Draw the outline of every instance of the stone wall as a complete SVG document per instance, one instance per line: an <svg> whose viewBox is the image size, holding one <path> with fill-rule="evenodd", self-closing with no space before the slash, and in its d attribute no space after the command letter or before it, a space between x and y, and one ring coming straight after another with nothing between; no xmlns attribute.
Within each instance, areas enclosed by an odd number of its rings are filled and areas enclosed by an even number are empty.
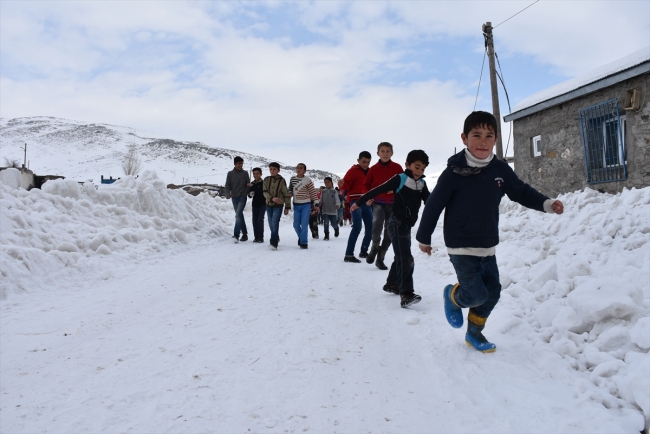
<svg viewBox="0 0 650 434"><path fill-rule="evenodd" d="M641 188L650 185L650 74L647 73L615 85L514 121L514 160L515 170L520 178L548 196L553 197L559 194L583 189L587 187L610 193L620 192L624 188ZM626 115L627 126L626 135L626 146L628 178L624 181L591 184L587 183L584 152L579 116L580 110L618 97L620 116ZM638 112L624 110L627 89L641 88L642 105ZM532 137L541 135L541 156L533 157Z"/></svg>

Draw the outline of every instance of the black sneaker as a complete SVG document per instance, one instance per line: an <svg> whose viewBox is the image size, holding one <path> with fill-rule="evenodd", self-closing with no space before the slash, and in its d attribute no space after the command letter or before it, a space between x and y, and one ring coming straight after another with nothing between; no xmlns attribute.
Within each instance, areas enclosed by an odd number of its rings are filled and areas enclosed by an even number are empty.
<svg viewBox="0 0 650 434"><path fill-rule="evenodd" d="M300 249L308 249L308 244L300 244Z"/></svg>
<svg viewBox="0 0 650 434"><path fill-rule="evenodd" d="M234 243L238 243L239 241L239 237L237 236L233 236L232 239Z"/></svg>
<svg viewBox="0 0 650 434"><path fill-rule="evenodd" d="M253 241L253 243L263 243L263 239L257 238L256 237Z"/></svg>
<svg viewBox="0 0 650 434"><path fill-rule="evenodd" d="M358 263L362 262L359 259L352 255L353 256L345 256L344 258L344 262Z"/></svg>
<svg viewBox="0 0 650 434"><path fill-rule="evenodd" d="M329 233L326 233L324 236L323 240L329 240Z"/></svg>
<svg viewBox="0 0 650 434"><path fill-rule="evenodd" d="M394 282L388 282L383 286L383 290L386 292L394 294L399 295L399 291L398 284Z"/></svg>
<svg viewBox="0 0 650 434"><path fill-rule="evenodd" d="M247 234L243 234L239 240L239 241L243 242L248 241L248 237Z"/></svg>
<svg viewBox="0 0 650 434"><path fill-rule="evenodd" d="M334 233L335 237L338 237L339 235L339 229L337 229L339 228L335 229Z"/></svg>
<svg viewBox="0 0 650 434"><path fill-rule="evenodd" d="M421 296L418 295L413 293L408 293L406 294L401 294L401 306L402 308L406 308L415 304L416 304L421 301Z"/></svg>
<svg viewBox="0 0 650 434"><path fill-rule="evenodd" d="M360 258L364 258L368 257L368 252L361 252L359 255Z"/></svg>
<svg viewBox="0 0 650 434"><path fill-rule="evenodd" d="M269 249L272 250L277 250L278 245L276 244L278 243L273 244L275 243L270 243L269 245Z"/></svg>

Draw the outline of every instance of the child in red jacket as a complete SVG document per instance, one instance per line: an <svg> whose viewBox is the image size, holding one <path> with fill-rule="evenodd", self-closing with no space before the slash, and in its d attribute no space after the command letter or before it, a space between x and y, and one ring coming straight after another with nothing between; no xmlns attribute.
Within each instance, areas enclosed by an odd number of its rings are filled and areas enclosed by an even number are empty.
<svg viewBox="0 0 650 434"><path fill-rule="evenodd" d="M361 247L360 257L364 258L368 256L368 250L372 235L371 231L372 225L372 209L364 203L357 211L352 212L352 229L350 233L344 259L345 262L360 263L361 261L354 256L354 251L358 237L361 231L362 223L365 228L364 236ZM350 168L342 179L338 183L339 188L347 190L347 202L351 203L355 201L365 193L365 189L364 185L369 166L371 159L371 155L368 151L364 151L359 154L358 163Z"/></svg>
<svg viewBox="0 0 650 434"><path fill-rule="evenodd" d="M374 198L372 202L373 221L372 226L372 247L365 262L371 264L376 261L375 265L382 270L387 270L387 266L384 263L384 258L387 251L391 244L390 238L388 235L388 222L393 212L393 205L395 195L393 191L389 191ZM378 145L377 154L379 157L379 161L369 169L364 186L366 191L376 188L390 179L394 176L403 172L402 166L390 160L393 154L393 147L391 143L387 142L382 142ZM383 242L381 235L384 231Z"/></svg>

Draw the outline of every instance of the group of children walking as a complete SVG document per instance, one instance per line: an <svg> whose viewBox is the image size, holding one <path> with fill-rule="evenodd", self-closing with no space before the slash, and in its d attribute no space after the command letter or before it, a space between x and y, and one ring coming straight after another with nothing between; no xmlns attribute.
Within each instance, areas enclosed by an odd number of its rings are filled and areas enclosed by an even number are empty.
<svg viewBox="0 0 650 434"><path fill-rule="evenodd" d="M432 255L431 236L444 209L443 236L449 258L455 270L458 282L443 288L444 311L447 321L454 328L462 327L464 320L462 309L469 308L465 342L481 352L493 352L497 347L481 334L489 316L499 300L501 287L495 253L498 242L499 203L504 195L526 207L548 213L563 214L562 201L550 199L519 179L508 163L494 157L493 151L497 138L497 121L492 114L476 110L465 119L461 139L466 148L449 158L447 166L440 176L433 191L429 192L423 175L429 163L428 155L421 149L408 152L404 168L392 161L393 147L389 142L379 143L377 151L379 161L370 168L371 154L366 151L361 152L357 161L338 183L340 190L346 190L351 212L352 224L344 258L345 262L360 263L354 252L362 226L364 230L359 256L383 270L389 269L384 263L386 251L392 244L394 256L383 290L400 296L400 305L405 308L419 302L422 296L415 294L413 278L414 259L411 253L411 231L417 221L421 204L425 205L416 235L420 251ZM232 174L239 170L237 156L234 170L229 172L226 184L227 196L232 198L236 214L235 239L241 241L247 239L241 196L236 198L235 193L252 193L254 230L256 223L255 198L261 192L265 201L271 234L271 249L277 249L279 238L277 234L280 214L268 210L276 208L287 215L294 197L294 227L299 237L298 244L307 249L307 229L309 214L321 207L325 223L325 239L329 239L329 222L339 236L338 219L324 216L336 216L342 204L330 178L325 178L325 187L319 198L311 180L305 176L306 165L300 164L287 187L279 173L279 164L273 163L269 166L270 176L261 181L261 169L253 169L255 181L243 183L249 175ZM255 241L261 242L261 232L255 231Z"/></svg>

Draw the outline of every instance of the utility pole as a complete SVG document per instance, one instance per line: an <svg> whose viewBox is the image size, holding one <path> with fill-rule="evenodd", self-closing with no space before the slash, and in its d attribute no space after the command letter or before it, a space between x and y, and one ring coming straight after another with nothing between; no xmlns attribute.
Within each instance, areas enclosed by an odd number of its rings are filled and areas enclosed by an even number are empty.
<svg viewBox="0 0 650 434"><path fill-rule="evenodd" d="M24 147L24 159L23 168L26 168L27 166L26 153L27 149L27 145L25 142Z"/></svg>
<svg viewBox="0 0 650 434"><path fill-rule="evenodd" d="M505 160L503 153L501 127L501 120L499 104L497 80L495 65L495 57L493 36L492 32L493 28L490 22L486 22L482 27L489 59L489 63L491 87L493 114L497 121L497 131L496 154L498 159Z"/></svg>

